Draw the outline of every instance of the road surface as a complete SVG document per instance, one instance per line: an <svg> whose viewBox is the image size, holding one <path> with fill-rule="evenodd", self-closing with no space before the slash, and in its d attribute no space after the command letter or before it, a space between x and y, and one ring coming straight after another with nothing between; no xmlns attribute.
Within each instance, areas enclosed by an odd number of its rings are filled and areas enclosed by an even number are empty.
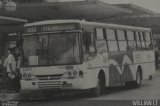
<svg viewBox="0 0 160 106"><path fill-rule="evenodd" d="M160 101L160 71L157 71L155 75L154 75L152 80L147 80L143 81L141 87L136 89L127 88L123 86L108 88L106 89L106 93L102 95L99 97L91 97L84 95L76 95L78 94L72 95L68 95L51 98L51 100L45 101L29 101L25 103L19 104L22 106L73 106L78 104L81 106L85 104L90 106L94 106L95 105L94 103L90 103L91 101L100 100L97 102L99 102L105 106L106 106L105 103L103 104L104 101L102 100L109 100L108 103L109 104L115 102L112 100L116 100L117 104L120 104L116 106L123 106L123 102L121 105L121 100L157 100L159 99ZM91 104L86 104L89 103Z"/></svg>

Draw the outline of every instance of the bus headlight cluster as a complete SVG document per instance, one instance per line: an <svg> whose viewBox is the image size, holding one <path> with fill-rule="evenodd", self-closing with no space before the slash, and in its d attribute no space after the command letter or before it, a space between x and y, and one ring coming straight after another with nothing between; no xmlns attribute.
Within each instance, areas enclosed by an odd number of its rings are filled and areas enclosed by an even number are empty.
<svg viewBox="0 0 160 106"><path fill-rule="evenodd" d="M70 71L66 73L69 75L67 76L72 77L77 77L78 75L78 71Z"/></svg>
<svg viewBox="0 0 160 106"><path fill-rule="evenodd" d="M78 77L83 77L83 71L79 70L75 71L69 71L65 73L64 73L63 77L73 78Z"/></svg>
<svg viewBox="0 0 160 106"><path fill-rule="evenodd" d="M35 76L30 73L23 73L22 75L22 79L27 80L35 79Z"/></svg>

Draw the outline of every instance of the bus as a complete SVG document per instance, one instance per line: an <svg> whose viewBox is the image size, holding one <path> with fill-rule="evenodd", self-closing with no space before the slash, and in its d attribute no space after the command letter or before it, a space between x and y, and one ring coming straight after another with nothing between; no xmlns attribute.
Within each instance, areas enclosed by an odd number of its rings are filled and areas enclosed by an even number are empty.
<svg viewBox="0 0 160 106"><path fill-rule="evenodd" d="M89 90L94 96L98 96L103 93L106 87L114 86L121 84L126 86L131 85L136 88L140 87L142 80L150 78L154 74L155 70L155 58L153 48L152 34L150 28L136 27L123 25L100 23L96 22L92 22L77 20L46 20L48 21L43 21L26 24L22 35L23 43L23 53L21 63L21 67L20 71L22 76L21 83L21 91L38 91L49 90L58 91L77 90L75 91L84 90Z"/></svg>

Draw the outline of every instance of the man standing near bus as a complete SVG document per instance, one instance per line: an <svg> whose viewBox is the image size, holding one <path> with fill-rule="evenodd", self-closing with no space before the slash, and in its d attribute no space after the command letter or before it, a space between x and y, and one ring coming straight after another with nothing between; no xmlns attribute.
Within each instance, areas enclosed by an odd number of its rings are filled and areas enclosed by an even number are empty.
<svg viewBox="0 0 160 106"><path fill-rule="evenodd" d="M9 92L13 92L15 88L14 81L14 80L16 76L16 62L14 57L12 53L12 49L8 49L7 53L8 55L5 63L7 70L8 81L7 82L7 89Z"/></svg>

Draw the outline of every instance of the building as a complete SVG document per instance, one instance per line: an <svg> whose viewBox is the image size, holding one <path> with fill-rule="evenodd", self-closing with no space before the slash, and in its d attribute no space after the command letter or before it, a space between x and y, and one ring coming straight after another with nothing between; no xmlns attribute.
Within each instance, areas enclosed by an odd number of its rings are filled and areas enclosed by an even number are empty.
<svg viewBox="0 0 160 106"><path fill-rule="evenodd" d="M90 21L96 21L108 18L108 17L112 17L116 16L120 14L126 15L127 14L131 14L131 11L117 6L115 6L105 3L95 0L78 1L66 2L43 2L46 0L13 0L17 3L12 3L10 4L14 4L15 8L11 11L7 11L10 10L5 8L6 4L5 2L0 2L5 4L1 5L0 10L0 36L1 40L0 43L1 51L2 51L1 55L4 55L5 50L7 45L10 44L13 46L13 40L12 38L17 38L15 37L11 37L18 35L17 32L21 32L23 25L27 22L32 22L45 20L60 19L78 19L82 20L84 19ZM1 1L7 1L5 0L0 0ZM10 37L7 35L11 35ZM12 39L7 39L10 38ZM8 43L11 42L12 42L12 43Z"/></svg>
<svg viewBox="0 0 160 106"><path fill-rule="evenodd" d="M152 28L153 33L158 34L160 34L160 14L154 13L153 11L146 9L142 7L137 6L133 4L115 4L115 5L126 9L132 11L132 14L124 15L120 15L113 18L111 18L104 21L107 22L112 23L123 24L135 26L138 26Z"/></svg>
<svg viewBox="0 0 160 106"><path fill-rule="evenodd" d="M0 8L0 15L2 16L15 18L26 19L29 23L32 22L45 20L60 19L75 19L93 21L110 23L123 24L134 26L139 26L152 28L153 32L158 38L158 34L160 34L160 29L159 31L160 25L160 15L156 14L152 11L132 4L117 4L113 5L101 2L102 1L94 0L79 1L63 2L59 2L56 0L56 2L45 2L48 0L13 0L17 3L16 8L14 11L7 11L4 7ZM10 25L1 25L4 29L10 29L9 27L13 26L13 23L10 23ZM7 31L2 33L9 34L10 32L9 30L5 30ZM13 27L12 29L16 30L16 29L20 31L18 27ZM4 31L3 29L0 33L1 35L3 30ZM22 26L24 23L20 25ZM1 20L0 23L1 24Z"/></svg>
<svg viewBox="0 0 160 106"><path fill-rule="evenodd" d="M4 51L6 51L4 49L6 48L7 44L6 45L7 35L10 33L15 33L20 31L21 29L22 31L22 26L28 21L24 19L14 18L2 16L0 16L0 56L4 55Z"/></svg>
<svg viewBox="0 0 160 106"><path fill-rule="evenodd" d="M112 17L119 14L129 14L132 12L131 11L124 9L120 7L114 6L109 4L94 0L81 1L63 2L43 2L44 0L13 0L17 2L16 9L13 11L7 11L7 9L5 9L5 7L0 8L0 16L4 19L0 18L0 26L1 24L0 31L1 29L0 34L3 35L13 32L20 31L19 25L22 28L23 25L26 20L29 22L33 22L38 21L56 19L78 19L83 20L83 19L91 21L95 21L100 20L104 18ZM12 17L11 20L17 20L14 24L13 21L9 21L7 22L3 20L5 19L9 19L9 17ZM20 19L25 19L25 21L23 20Z"/></svg>

